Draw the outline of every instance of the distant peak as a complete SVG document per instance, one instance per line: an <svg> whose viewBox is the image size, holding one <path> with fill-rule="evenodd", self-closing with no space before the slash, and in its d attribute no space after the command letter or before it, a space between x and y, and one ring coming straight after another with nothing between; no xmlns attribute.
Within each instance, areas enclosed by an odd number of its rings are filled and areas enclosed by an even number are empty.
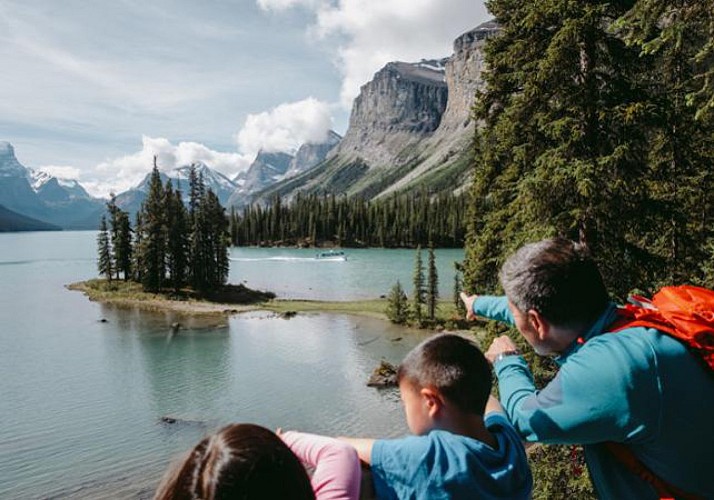
<svg viewBox="0 0 714 500"><path fill-rule="evenodd" d="M14 157L14 148L10 142L4 141L0 141L0 156L10 156Z"/></svg>

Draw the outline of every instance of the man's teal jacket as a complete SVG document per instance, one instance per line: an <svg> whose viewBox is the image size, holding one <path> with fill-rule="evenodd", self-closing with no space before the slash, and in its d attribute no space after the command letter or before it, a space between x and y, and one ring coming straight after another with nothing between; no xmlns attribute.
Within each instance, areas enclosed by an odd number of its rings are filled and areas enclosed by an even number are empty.
<svg viewBox="0 0 714 500"><path fill-rule="evenodd" d="M683 491L714 499L714 376L682 343L656 330L639 327L608 334L608 327L615 318L615 305L611 303L588 331L556 359L560 367L557 376L542 390L537 389L526 361L520 356L506 356L494 365L498 380L501 402L515 427L525 441L564 444L583 444L590 474L599 497L609 499L658 499L653 487L629 471L601 443L608 441L625 443L648 468L662 479ZM479 296L474 303L473 312L477 315L514 325L506 297Z"/></svg>

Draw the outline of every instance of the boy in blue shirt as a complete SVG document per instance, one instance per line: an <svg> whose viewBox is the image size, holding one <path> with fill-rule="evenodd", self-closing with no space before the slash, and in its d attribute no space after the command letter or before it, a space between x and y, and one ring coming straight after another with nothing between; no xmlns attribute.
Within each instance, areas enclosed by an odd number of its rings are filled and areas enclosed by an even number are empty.
<svg viewBox="0 0 714 500"><path fill-rule="evenodd" d="M399 366L397 377L408 426L414 436L383 440L343 438L355 447L361 460L371 466L376 496L387 499L513 499L530 498L532 480L523 446L517 434L506 418L497 400L490 396L492 380L490 366L482 353L473 343L462 337L454 335L438 335L423 342L411 351Z"/></svg>

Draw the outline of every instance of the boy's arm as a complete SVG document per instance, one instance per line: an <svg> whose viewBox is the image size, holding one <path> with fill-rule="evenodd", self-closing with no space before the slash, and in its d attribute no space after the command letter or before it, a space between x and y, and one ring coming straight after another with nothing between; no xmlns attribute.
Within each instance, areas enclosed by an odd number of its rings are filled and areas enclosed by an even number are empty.
<svg viewBox="0 0 714 500"><path fill-rule="evenodd" d="M354 447L357 452L359 459L364 463L371 466L371 460L372 450L375 440L367 438L352 438L339 436L338 439L349 444Z"/></svg>

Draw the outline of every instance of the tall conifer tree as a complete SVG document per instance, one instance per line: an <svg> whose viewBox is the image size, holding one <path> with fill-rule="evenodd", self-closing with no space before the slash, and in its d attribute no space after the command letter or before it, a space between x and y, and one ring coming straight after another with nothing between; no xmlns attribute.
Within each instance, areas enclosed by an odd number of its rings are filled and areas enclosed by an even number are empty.
<svg viewBox="0 0 714 500"><path fill-rule="evenodd" d="M417 324L421 324L423 319L423 312L422 307L425 302L424 270L423 265L421 251L421 246L419 245L416 250L415 256L413 276L412 309L413 318Z"/></svg>
<svg viewBox="0 0 714 500"><path fill-rule="evenodd" d="M110 282L112 279L113 268L110 244L110 239L105 216L103 215L100 221L100 226L97 238L98 252L98 271L100 275L104 275Z"/></svg>
<svg viewBox="0 0 714 500"><path fill-rule="evenodd" d="M487 87L477 98L476 115L486 125L477 132L475 172L465 276L469 289L492 292L497 286L497 273L504 256L525 242L559 234L588 244L615 293L623 293L646 272L651 255L636 235L643 230L642 213L648 205L648 194L642 180L648 172L646 122L650 119L647 95L638 76L646 62L612 30L613 22L625 14L633 2L551 0L540 2L514 2L510 0L491 0L486 4L503 30L486 45Z"/></svg>
<svg viewBox="0 0 714 500"><path fill-rule="evenodd" d="M438 277L435 254L433 244L430 243L428 250L427 282L427 291L426 295L428 316L431 321L435 320L439 293L438 290Z"/></svg>
<svg viewBox="0 0 714 500"><path fill-rule="evenodd" d="M141 251L142 273L142 285L146 291L158 292L164 284L166 272L166 220L164 198L164 191L156 162L156 157L154 157L154 165L151 175L148 195L142 206L142 226L143 230Z"/></svg>

